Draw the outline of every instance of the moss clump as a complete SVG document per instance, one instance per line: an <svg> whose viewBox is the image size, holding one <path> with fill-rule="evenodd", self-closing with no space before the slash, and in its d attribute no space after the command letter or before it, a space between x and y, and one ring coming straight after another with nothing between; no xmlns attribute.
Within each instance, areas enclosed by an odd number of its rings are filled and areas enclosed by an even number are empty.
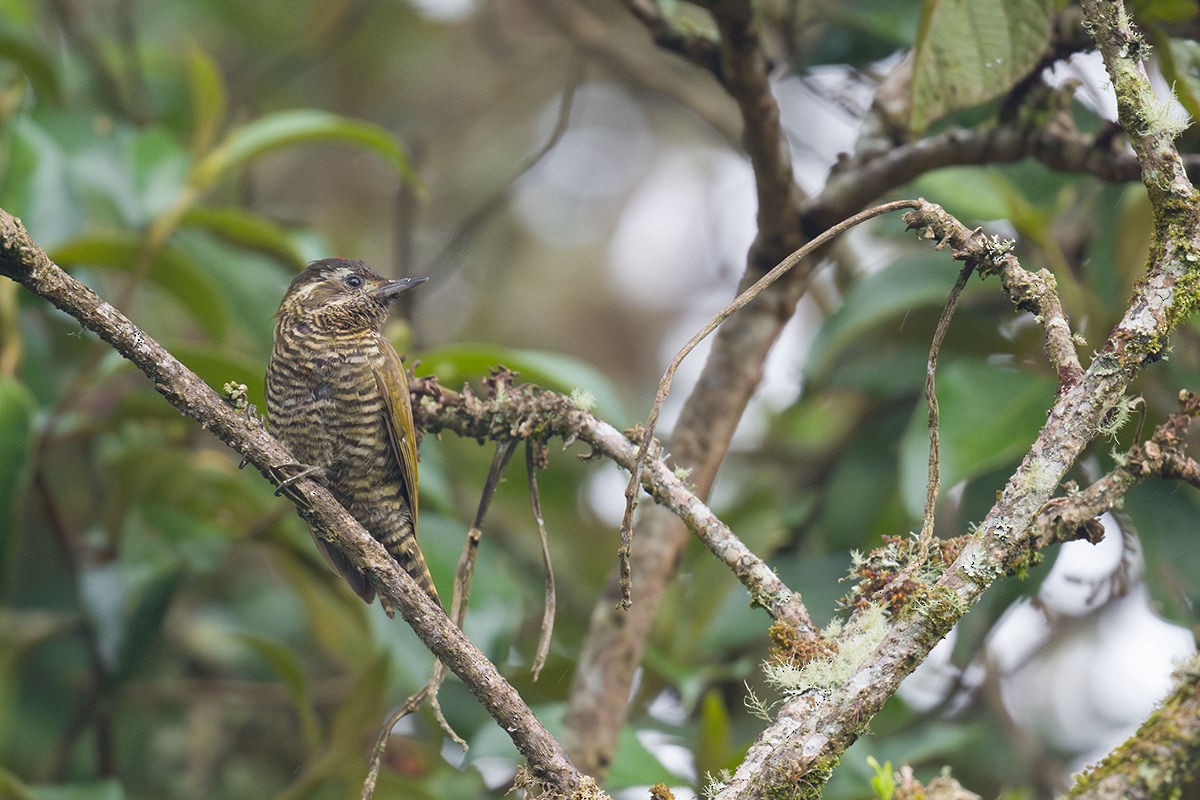
<svg viewBox="0 0 1200 800"><path fill-rule="evenodd" d="M935 582L956 559L970 537L966 535L935 541L926 561L917 561L921 555L917 540L913 537L884 535L883 545L865 556L853 553L849 579L856 582L850 592L840 601L843 607L864 608L871 604L883 606L891 613L900 614L925 594L927 585Z"/></svg>

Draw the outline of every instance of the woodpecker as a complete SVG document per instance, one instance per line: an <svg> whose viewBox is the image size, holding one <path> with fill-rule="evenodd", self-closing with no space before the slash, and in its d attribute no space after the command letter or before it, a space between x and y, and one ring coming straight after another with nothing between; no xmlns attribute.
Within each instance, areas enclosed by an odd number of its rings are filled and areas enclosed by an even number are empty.
<svg viewBox="0 0 1200 800"><path fill-rule="evenodd" d="M373 536L436 603L440 600L416 538L418 487L416 435L406 371L397 353L382 333L393 299L428 280L422 276L388 281L359 260L332 258L313 262L292 281L275 316L273 348L265 376L269 430L297 457L299 473L319 479L362 526ZM365 574L309 528L326 562L346 579L363 601L372 603L376 593ZM381 600L389 617L395 610Z"/></svg>

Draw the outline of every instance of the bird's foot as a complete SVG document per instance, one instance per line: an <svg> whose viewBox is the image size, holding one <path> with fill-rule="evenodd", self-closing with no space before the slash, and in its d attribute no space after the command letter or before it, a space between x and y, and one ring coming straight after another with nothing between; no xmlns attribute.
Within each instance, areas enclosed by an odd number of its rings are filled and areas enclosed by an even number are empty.
<svg viewBox="0 0 1200 800"><path fill-rule="evenodd" d="M314 477L319 478L324 477L326 471L324 467L312 465L298 464L284 464L269 468L276 483L275 496L286 495L307 505L305 498L291 487L304 478ZM291 474L286 474L295 470L299 470Z"/></svg>

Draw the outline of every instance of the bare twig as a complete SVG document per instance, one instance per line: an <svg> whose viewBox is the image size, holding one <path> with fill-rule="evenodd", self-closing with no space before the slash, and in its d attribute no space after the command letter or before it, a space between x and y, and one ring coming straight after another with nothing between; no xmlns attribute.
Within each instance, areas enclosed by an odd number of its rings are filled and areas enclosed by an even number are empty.
<svg viewBox="0 0 1200 800"><path fill-rule="evenodd" d="M630 604L629 557L633 533L633 514L636 508L638 492L641 482L642 465L653 441L658 419L676 373L684 360L696 346L722 323L743 308L789 271L819 248L861 223L880 215L904 208L916 208L918 200L903 200L880 205L857 214L830 228L790 254L722 309L675 354L661 377L651 411L644 427L641 440L625 491L625 509L620 529L621 541L621 607L628 608Z"/></svg>
<svg viewBox="0 0 1200 800"><path fill-rule="evenodd" d="M441 275L453 267L461 251L478 232L503 206L517 181L535 167L556 148L569 128L572 109L578 88L583 82L585 71L581 62L576 62L572 67L561 96L556 122L545 142L522 161L508 178L498 187L474 210L464 218L450 238L434 258L427 270L430 274Z"/></svg>
<svg viewBox="0 0 1200 800"><path fill-rule="evenodd" d="M1034 273L1024 270L1011 250L1011 244L987 237L978 230L969 229L958 220L935 204L922 200L920 208L903 217L910 228L919 228L924 238L950 247L952 257L978 269L981 275L999 275L1003 289L1017 308L1034 314L1043 328L1044 348L1058 376L1060 393L1077 383L1083 372L1076 349L1076 341L1063 311L1053 275L1044 269Z"/></svg>
<svg viewBox="0 0 1200 800"><path fill-rule="evenodd" d="M1200 415L1200 396L1184 390L1180 395L1180 410L1156 427L1150 438L1132 447L1121 455L1115 468L1085 488L1049 501L1039 511L1035 520L1039 538L1035 546L1041 549L1054 543L1080 538L1096 539L1100 532L1093 530L1082 531L1102 514L1117 507L1121 499L1134 485L1152 476L1185 481L1197 486L1196 462L1185 454L1186 435L1192 420Z"/></svg>
<svg viewBox="0 0 1200 800"><path fill-rule="evenodd" d="M678 25L667 19L656 0L622 0L632 15L640 21L652 35L656 44L663 49L675 52L713 74L719 81L722 77L720 54L717 42L713 39Z"/></svg>
<svg viewBox="0 0 1200 800"><path fill-rule="evenodd" d="M427 685L411 696L387 718L378 735L372 750L367 774L360 795L360 800L371 800L374 794L379 772L387 743L396 724L404 717L417 710L431 691L431 686Z"/></svg>
<svg viewBox="0 0 1200 800"><path fill-rule="evenodd" d="M935 513L940 484L939 427L939 413L935 377L938 356L959 298L970 276L974 270L974 265L968 264L961 271L949 295L938 321L927 359L925 390L928 406L928 421L930 448L928 463L927 492L923 521L918 541L920 550L917 563L925 563L933 539Z"/></svg>
<svg viewBox="0 0 1200 800"><path fill-rule="evenodd" d="M540 467L538 461L544 461L544 451L540 456L534 451L542 446L526 440L526 467L531 508L538 531L544 567L545 600L538 644L531 670L533 679L537 680L547 658L552 638L556 608L556 588L545 523L541 507L537 479L537 471Z"/></svg>
<svg viewBox="0 0 1200 800"><path fill-rule="evenodd" d="M595 606L584 646L578 660L565 719L572 755L594 775L609 767L628 705L613 698L628 698L659 608L688 538L689 528L667 514L652 511L642 516L639 544L631 562L639 577L638 605L634 613L614 613L612 606L621 591L615 577ZM729 139L747 153L756 179L758 233L740 283L745 288L805 242L798 206L803 194L794 181L789 144L781 126L779 109L772 88L756 4L739 0L720 0L707 5L720 37L722 85L739 109L741 133ZM686 470L696 498L703 499L709 494L744 410L761 379L764 362L807 287L814 260L791 272L718 330L698 383L684 404L667 446L678 468ZM545 4L576 8L579 4Z"/></svg>

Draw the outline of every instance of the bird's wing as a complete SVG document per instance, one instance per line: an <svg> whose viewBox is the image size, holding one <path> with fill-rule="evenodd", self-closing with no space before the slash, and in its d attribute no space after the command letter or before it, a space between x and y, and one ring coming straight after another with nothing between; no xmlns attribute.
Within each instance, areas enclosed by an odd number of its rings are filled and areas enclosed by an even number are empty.
<svg viewBox="0 0 1200 800"><path fill-rule="evenodd" d="M385 339L382 343L384 357L381 368L376 371L375 378L384 403L385 418L392 451L401 470L402 490L410 512L414 534L417 528L418 488L416 434L406 371L396 351Z"/></svg>

